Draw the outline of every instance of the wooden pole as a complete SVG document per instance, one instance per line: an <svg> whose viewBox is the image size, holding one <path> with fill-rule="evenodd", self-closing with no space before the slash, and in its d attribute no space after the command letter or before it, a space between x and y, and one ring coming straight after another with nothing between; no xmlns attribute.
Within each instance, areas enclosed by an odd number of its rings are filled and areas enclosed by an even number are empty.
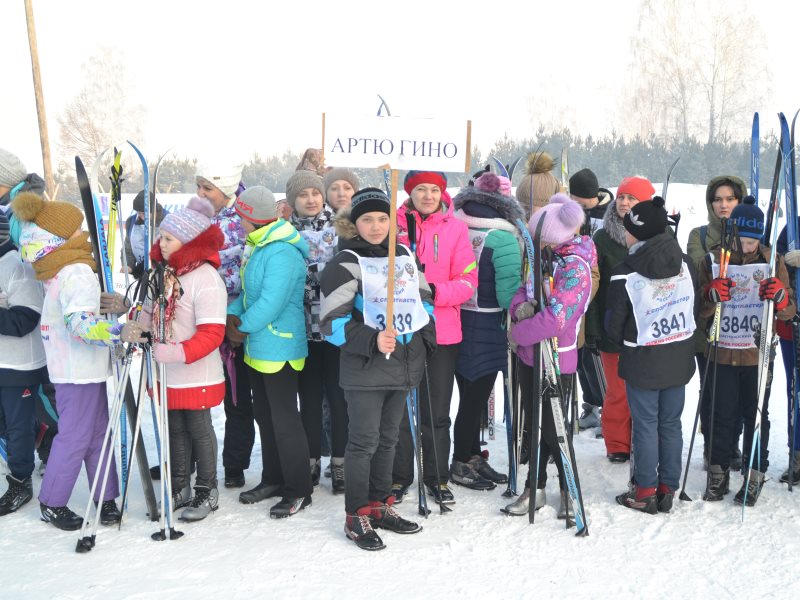
<svg viewBox="0 0 800 600"><path fill-rule="evenodd" d="M36 106L40 133L40 140L46 190L53 192L55 188L51 160L49 140L41 80L32 4L32 0L25 0L26 17L31 59Z"/></svg>
<svg viewBox="0 0 800 600"><path fill-rule="evenodd" d="M390 210L390 225L389 236L388 259L387 298L386 327L389 331L394 330L393 321L393 313L395 281L396 242L397 234L397 210L396 205L398 181L398 171L392 168L391 185ZM385 357L389 359L389 353Z"/></svg>

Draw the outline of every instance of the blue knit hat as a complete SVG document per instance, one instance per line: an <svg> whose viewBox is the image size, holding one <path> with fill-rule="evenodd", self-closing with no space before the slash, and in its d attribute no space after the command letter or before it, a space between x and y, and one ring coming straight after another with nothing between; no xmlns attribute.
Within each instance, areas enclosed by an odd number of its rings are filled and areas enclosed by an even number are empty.
<svg viewBox="0 0 800 600"><path fill-rule="evenodd" d="M730 221L737 226L739 236L744 238L761 239L764 233L764 213L756 204L754 196L746 196L740 204L735 207L731 214Z"/></svg>

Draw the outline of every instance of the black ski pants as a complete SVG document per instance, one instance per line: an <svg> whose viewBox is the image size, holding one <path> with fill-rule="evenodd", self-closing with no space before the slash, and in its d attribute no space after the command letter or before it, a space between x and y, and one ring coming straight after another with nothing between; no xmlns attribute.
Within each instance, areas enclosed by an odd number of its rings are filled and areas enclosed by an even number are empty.
<svg viewBox="0 0 800 600"><path fill-rule="evenodd" d="M454 384L455 367L459 349L459 343L449 345L439 345L435 353L428 358L426 372L418 388L419 407L420 411L424 477L422 482L433 487L437 483L436 478L438 467L439 483L447 483L449 477L450 431L450 406ZM407 411L403 414L394 462L393 475L393 482L409 486L414 481L414 448ZM434 459L434 442L439 460L437 465Z"/></svg>
<svg viewBox="0 0 800 600"><path fill-rule="evenodd" d="M495 382L497 376L496 372L484 376L472 381L467 380L463 375L456 374L456 381L459 391L459 406L453 429L453 461L466 462L474 455L479 455L481 451L479 436L483 411Z"/></svg>
<svg viewBox="0 0 800 600"><path fill-rule="evenodd" d="M585 347L578 349L577 375L580 385L583 402L602 408L604 399L602 390L602 386L599 378L598 367L602 369L598 353L596 362L591 351Z"/></svg>
<svg viewBox="0 0 800 600"><path fill-rule="evenodd" d="M262 457L262 483L283 485L283 497L292 498L304 497L313 493L309 465L309 453L307 439L302 425L297 396L298 374L287 362L280 371L271 374L259 372L251 367L247 367L253 392L253 408L255 419L259 427Z"/></svg>
<svg viewBox="0 0 800 600"><path fill-rule="evenodd" d="M226 417L223 444L223 466L226 472L238 473L249 468L251 455L255 438L255 429L251 388L247 367L244 362L244 347L240 346L234 349L233 372L228 372L232 369L229 364L224 363L224 368L226 391L224 402L224 408ZM236 404L234 402L231 383L235 378Z"/></svg>
<svg viewBox="0 0 800 600"><path fill-rule="evenodd" d="M552 455L559 474L559 484L562 489L566 489L564 484L565 476L555 425L551 401L554 397L561 402L562 415L566 408L563 401L558 399L557 395L543 378L543 390L541 403L533 401L533 368L519 360L520 392L522 396L522 403L525 416L526 428L533 433L533 427L537 426L539 419L539 409L541 405L541 428L539 436L539 452L537 488L541 489L545 487L547 479L547 465ZM572 376L562 374L560 381L564 396L569 398ZM529 468L536 468L536 461L529 461ZM530 472L525 484L528 488L530 484ZM534 458L537 450L533 448Z"/></svg>
<svg viewBox="0 0 800 600"><path fill-rule="evenodd" d="M173 490L177 492L190 483L191 460L195 459L197 466L195 485L213 489L217 487L217 466L218 444L211 418L210 409L201 410L169 410L170 459L171 475Z"/></svg>
<svg viewBox="0 0 800 600"><path fill-rule="evenodd" d="M305 367L299 376L298 387L302 420L309 446L310 458L319 460L322 453L323 419L323 396L327 397L330 408L332 439L331 456L343 458L347 442L348 416L344 393L339 384L340 351L338 347L325 341L309 341Z"/></svg>
<svg viewBox="0 0 800 600"><path fill-rule="evenodd" d="M713 439L711 443L710 464L720 466L724 469L729 467L730 461L738 445L742 419L744 424L743 464L746 468L748 459L752 446L756 414L758 405L758 366L736 366L717 364L716 398L713 414ZM771 361L768 373L766 392L761 421L760 444L757 448L753 468L765 473L768 466L768 449L770 425L768 411L773 365ZM713 370L706 385L706 392L710 407ZM709 364L707 368L712 369L713 365ZM707 435L711 436L710 426Z"/></svg>
<svg viewBox="0 0 800 600"><path fill-rule="evenodd" d="M347 513L353 514L371 501L384 502L391 493L392 479L392 472L401 419L406 412L406 398L409 392L402 390L389 390L359 391L347 390L345 394L349 416L350 434L344 457L345 477L345 508Z"/></svg>

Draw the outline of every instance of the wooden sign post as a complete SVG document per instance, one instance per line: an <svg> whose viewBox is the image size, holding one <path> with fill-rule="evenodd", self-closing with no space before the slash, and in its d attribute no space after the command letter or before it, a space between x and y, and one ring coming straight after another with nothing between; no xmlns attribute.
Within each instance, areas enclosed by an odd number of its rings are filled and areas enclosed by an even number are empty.
<svg viewBox="0 0 800 600"><path fill-rule="evenodd" d="M400 170L417 170L451 172L468 172L470 167L471 121L462 121L406 118L396 117L351 117L340 115L322 114L322 138L323 162L338 167L391 169L389 252L388 256L387 301L386 328L393 327L397 222L397 191Z"/></svg>

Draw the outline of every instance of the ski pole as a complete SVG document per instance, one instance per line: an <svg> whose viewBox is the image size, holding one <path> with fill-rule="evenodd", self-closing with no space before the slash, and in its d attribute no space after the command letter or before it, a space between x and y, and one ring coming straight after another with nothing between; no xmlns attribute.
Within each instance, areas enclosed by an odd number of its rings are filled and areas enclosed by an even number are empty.
<svg viewBox="0 0 800 600"><path fill-rule="evenodd" d="M433 449L436 480L436 486L438 494L438 499L435 495L436 500L439 505L441 514L448 512L452 510L443 503L441 497L440 480L439 458L436 440L435 422L432 408L432 404L429 381L427 363L426 361L424 374L426 385L428 410L430 423L431 441Z"/></svg>

